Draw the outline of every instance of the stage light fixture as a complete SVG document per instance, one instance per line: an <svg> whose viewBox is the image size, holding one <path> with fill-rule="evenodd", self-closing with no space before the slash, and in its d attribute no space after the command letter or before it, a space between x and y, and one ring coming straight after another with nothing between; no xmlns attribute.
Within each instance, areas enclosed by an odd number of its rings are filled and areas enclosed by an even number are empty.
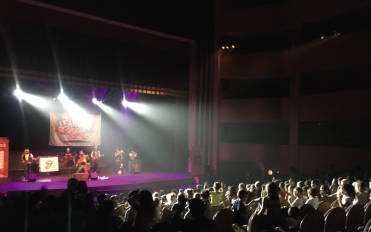
<svg viewBox="0 0 371 232"><path fill-rule="evenodd" d="M123 106L126 107L127 107L139 113L144 113L147 109L147 108L144 104L131 102L126 101L126 100L125 98L122 102Z"/></svg>
<svg viewBox="0 0 371 232"><path fill-rule="evenodd" d="M24 92L18 88L12 93L20 100L22 100L24 96Z"/></svg>
<svg viewBox="0 0 371 232"><path fill-rule="evenodd" d="M93 98L92 101L95 105L96 104L98 103L98 100L95 98Z"/></svg>
<svg viewBox="0 0 371 232"><path fill-rule="evenodd" d="M225 47L223 46L220 48L225 49Z"/></svg>
<svg viewBox="0 0 371 232"><path fill-rule="evenodd" d="M233 45L231 45L231 48L234 49L236 47Z"/></svg>
<svg viewBox="0 0 371 232"><path fill-rule="evenodd" d="M226 49L229 49L229 46L226 46Z"/></svg>

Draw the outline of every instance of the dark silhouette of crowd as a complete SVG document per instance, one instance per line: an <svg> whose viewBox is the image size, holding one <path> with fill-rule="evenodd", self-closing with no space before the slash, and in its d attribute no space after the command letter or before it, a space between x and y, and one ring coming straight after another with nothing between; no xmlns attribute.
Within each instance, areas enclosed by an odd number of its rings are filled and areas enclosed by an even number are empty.
<svg viewBox="0 0 371 232"><path fill-rule="evenodd" d="M215 210L228 209L232 212L234 224L246 229L251 215L265 215L264 231L274 231L276 227L284 226L286 230L297 231L299 223L298 209L305 204L317 204L321 199L330 198L337 200L339 206L345 209L354 204L366 205L370 200L369 175L358 176L342 172L342 176L331 180L329 175L316 179L301 179L294 169L287 178L277 175L269 176L269 181L258 181L249 184L241 183L227 186L224 182L216 182L210 187L208 182L185 189L174 189L170 191L151 192L147 190L136 189L116 195L101 194L95 195L90 192L85 181L78 181L73 178L69 179L67 187L59 196L48 194L48 189L43 189L33 192L23 192L20 196L14 197L5 196L1 199L0 212L0 231L16 232L20 231L95 232L107 231L111 232L186 231L218 231L223 232L214 219L216 214ZM283 200L289 209L283 225L280 213Z"/></svg>

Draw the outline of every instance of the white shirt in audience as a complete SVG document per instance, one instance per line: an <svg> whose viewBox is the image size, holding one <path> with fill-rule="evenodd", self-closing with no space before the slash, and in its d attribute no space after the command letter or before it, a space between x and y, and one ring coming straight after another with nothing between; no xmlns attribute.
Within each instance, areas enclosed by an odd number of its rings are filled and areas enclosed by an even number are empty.
<svg viewBox="0 0 371 232"><path fill-rule="evenodd" d="M314 207L318 202L318 198L316 197L312 198L311 198L306 201L305 204L309 204L313 206Z"/></svg>
<svg viewBox="0 0 371 232"><path fill-rule="evenodd" d="M304 204L303 199L299 198L297 198L292 202L291 206L294 207L299 207L303 205Z"/></svg>

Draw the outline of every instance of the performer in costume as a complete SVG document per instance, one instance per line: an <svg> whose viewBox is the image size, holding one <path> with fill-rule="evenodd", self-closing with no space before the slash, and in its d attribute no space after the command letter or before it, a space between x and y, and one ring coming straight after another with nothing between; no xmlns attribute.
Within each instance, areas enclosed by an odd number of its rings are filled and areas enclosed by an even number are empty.
<svg viewBox="0 0 371 232"><path fill-rule="evenodd" d="M100 152L97 148L97 146L95 146L93 152L92 150L90 157L91 155L91 161L92 159L91 166L93 166L93 169L95 173L97 170L99 158L101 157Z"/></svg>
<svg viewBox="0 0 371 232"><path fill-rule="evenodd" d="M31 170L32 161L33 159L33 155L31 154L29 149L25 149L21 157L22 159L22 163L24 167L24 177L27 181L28 180L29 174Z"/></svg>
<svg viewBox="0 0 371 232"><path fill-rule="evenodd" d="M124 153L121 149L121 152L118 148L115 153L115 168L114 172L117 174L121 166L122 158Z"/></svg>
<svg viewBox="0 0 371 232"><path fill-rule="evenodd" d="M83 169L84 171L84 173L88 173L87 166L87 164L86 166L88 160L90 160L90 159L89 155L85 155L83 151L84 150L81 150L78 156L78 161L77 159L76 166L78 167L76 173L78 173L82 172Z"/></svg>

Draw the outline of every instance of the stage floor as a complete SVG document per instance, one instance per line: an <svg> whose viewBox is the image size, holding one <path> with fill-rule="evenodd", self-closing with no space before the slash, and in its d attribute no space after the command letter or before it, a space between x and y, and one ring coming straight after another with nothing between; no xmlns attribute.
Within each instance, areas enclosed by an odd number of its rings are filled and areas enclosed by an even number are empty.
<svg viewBox="0 0 371 232"><path fill-rule="evenodd" d="M108 179L88 180L86 181L89 189L89 191L105 192L118 193L125 190L134 188L158 190L168 188L185 187L192 184L196 184L198 179L188 174L174 173L149 173L131 174L119 175L103 173L99 173L98 177L105 177ZM57 176L40 176L36 182L14 181L7 181L0 183L0 194L3 194L7 192L18 192L39 190L43 187L49 190L62 190L67 188L67 182L71 175L59 175Z"/></svg>

